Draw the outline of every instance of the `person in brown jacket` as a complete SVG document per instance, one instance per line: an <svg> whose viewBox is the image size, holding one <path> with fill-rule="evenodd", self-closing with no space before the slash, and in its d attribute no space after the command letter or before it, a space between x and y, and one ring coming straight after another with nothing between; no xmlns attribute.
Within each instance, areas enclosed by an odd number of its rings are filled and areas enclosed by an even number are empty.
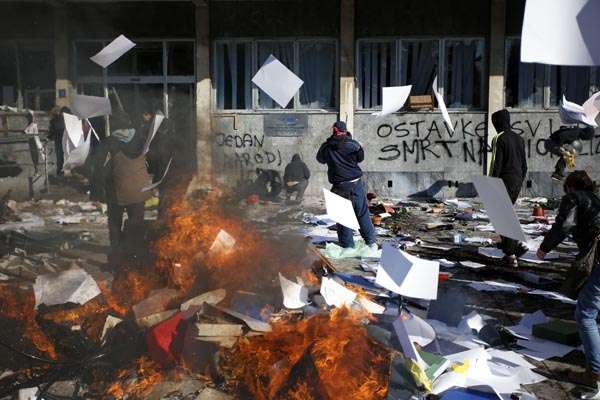
<svg viewBox="0 0 600 400"><path fill-rule="evenodd" d="M148 133L140 129L136 132L130 119L126 113L121 112L114 114L111 118L111 135L102 142L96 164L97 175L100 181L96 188L95 197L100 200L104 198L107 204L110 247L109 263L114 265L120 263L123 257L129 255L139 258L142 253L144 233L144 202L152 196L151 190L142 190L151 183L151 179L147 171L145 155L142 150ZM125 231L123 227L123 212L127 212L128 219Z"/></svg>

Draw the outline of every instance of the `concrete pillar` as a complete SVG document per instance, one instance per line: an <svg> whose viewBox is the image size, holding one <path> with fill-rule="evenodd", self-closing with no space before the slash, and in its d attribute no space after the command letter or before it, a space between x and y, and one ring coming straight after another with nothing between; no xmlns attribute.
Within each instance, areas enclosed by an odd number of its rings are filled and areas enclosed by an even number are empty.
<svg viewBox="0 0 600 400"><path fill-rule="evenodd" d="M69 45L68 24L67 9L65 3L56 3L53 9L54 31L54 53L55 73L56 77L55 84L55 89L56 105L61 106L69 106L70 100L73 89L72 83L69 76Z"/></svg>
<svg viewBox="0 0 600 400"><path fill-rule="evenodd" d="M210 185L214 177L212 165L212 144L213 138L211 126L211 90L210 67L210 39L209 16L209 6L208 1L200 0L195 0L195 5L196 49L196 132L197 138L196 142L197 162L197 174L191 186L192 189L204 188Z"/></svg>
<svg viewBox="0 0 600 400"><path fill-rule="evenodd" d="M492 140L496 133L491 123L491 114L494 112L504 108L504 82L505 78L504 74L505 56L505 28L506 0L491 0L490 5L490 40L489 63L488 100L488 134L487 143L491 148ZM485 172L489 171L491 160L490 152L488 154Z"/></svg>
<svg viewBox="0 0 600 400"><path fill-rule="evenodd" d="M340 0L340 72L339 115L340 119L346 121L349 132L354 132L353 126L354 110L355 76L355 51L354 34L355 4L355 0Z"/></svg>

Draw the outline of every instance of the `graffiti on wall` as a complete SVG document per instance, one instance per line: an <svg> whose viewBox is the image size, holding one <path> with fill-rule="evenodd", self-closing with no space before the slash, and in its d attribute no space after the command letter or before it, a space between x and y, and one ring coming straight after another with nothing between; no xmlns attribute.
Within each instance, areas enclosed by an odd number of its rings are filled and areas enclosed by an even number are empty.
<svg viewBox="0 0 600 400"><path fill-rule="evenodd" d="M264 135L256 135L247 133L241 134L233 134L217 133L215 136L215 145L222 150L228 150L222 152L224 157L224 168L229 169L236 169L249 170L255 168L274 168L281 167L282 163L281 149L264 149Z"/></svg>

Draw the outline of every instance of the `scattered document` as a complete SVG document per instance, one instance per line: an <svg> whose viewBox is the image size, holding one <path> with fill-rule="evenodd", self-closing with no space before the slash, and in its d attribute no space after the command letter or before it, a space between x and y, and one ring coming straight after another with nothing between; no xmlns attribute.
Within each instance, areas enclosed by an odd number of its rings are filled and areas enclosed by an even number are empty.
<svg viewBox="0 0 600 400"><path fill-rule="evenodd" d="M473 182L480 197L484 203L486 211L495 230L500 235L520 241L526 241L526 239L507 192L504 184L501 179L487 176L474 176Z"/></svg>
<svg viewBox="0 0 600 400"><path fill-rule="evenodd" d="M156 182L143 187L141 190L143 192L147 191L152 190L160 185L163 181L167 175L167 172L168 174L172 162L172 158L171 158L168 163L166 167L162 177Z"/></svg>
<svg viewBox="0 0 600 400"><path fill-rule="evenodd" d="M406 331L412 343L417 343L419 346L424 347L434 341L436 337L436 333L431 325L430 325L424 320L414 314L406 312L401 312L400 317L403 321Z"/></svg>
<svg viewBox="0 0 600 400"><path fill-rule="evenodd" d="M359 304L368 312L372 314L383 314L385 311L385 307L366 298L366 297L359 295L356 300L358 304Z"/></svg>
<svg viewBox="0 0 600 400"><path fill-rule="evenodd" d="M84 304L101 293L96 281L85 270L78 268L74 268L57 274L49 274L39 275L36 279L34 286L35 304L36 310L39 305L44 304L48 306L69 303Z"/></svg>
<svg viewBox="0 0 600 400"><path fill-rule="evenodd" d="M162 123L165 118L165 116L161 113L156 113L153 119L150 129L150 133L147 138L143 149L143 154L147 154L148 150L149 152L150 145Z"/></svg>
<svg viewBox="0 0 600 400"><path fill-rule="evenodd" d="M424 369L428 366L422 359L418 353L414 344L409 335L406 325L406 321L400 316L393 322L393 326L403 351L405 357L409 358L415 362L420 368Z"/></svg>
<svg viewBox="0 0 600 400"><path fill-rule="evenodd" d="M89 59L104 68L106 68L115 61L135 46L136 44L127 38L123 35L120 35L98 53Z"/></svg>
<svg viewBox="0 0 600 400"><path fill-rule="evenodd" d="M470 333L474 330L478 333L485 326L485 322L483 318L480 314L473 310L471 313L463 317L462 321L460 322L458 327L465 332Z"/></svg>
<svg viewBox="0 0 600 400"><path fill-rule="evenodd" d="M597 39L600 35L600 27L597 22L600 15L600 2L587 0L526 0L521 39L521 62L551 64L556 65L589 66L600 65L600 43Z"/></svg>
<svg viewBox="0 0 600 400"><path fill-rule="evenodd" d="M260 89L268 95L278 104L285 109L289 103L300 88L304 82L275 57L271 54L252 79L252 82L257 85Z"/></svg>
<svg viewBox="0 0 600 400"><path fill-rule="evenodd" d="M437 84L437 75L434 79L432 86L434 95L435 95L437 101L438 107L442 113L443 118L449 130L454 133L454 127L451 120L444 101L443 97L437 90L438 85Z"/></svg>
<svg viewBox="0 0 600 400"><path fill-rule="evenodd" d="M221 229L218 233L210 248L208 253L209 255L222 254L226 254L233 250L236 243L236 239L227 232L225 230Z"/></svg>
<svg viewBox="0 0 600 400"><path fill-rule="evenodd" d="M389 244L384 244L383 248L381 261L377 273L375 283L395 293L408 297L432 300L436 299L437 295L439 272L439 263L434 261L425 260L415 257L395 248Z"/></svg>
<svg viewBox="0 0 600 400"><path fill-rule="evenodd" d="M372 115L381 116L385 116L393 113L401 109L404 105L412 89L412 85L407 86L385 87L382 88L382 111L373 113Z"/></svg>
<svg viewBox="0 0 600 400"><path fill-rule="evenodd" d="M78 147L82 141L84 136L83 128L81 119L74 115L62 112L63 115L67 136L71 143L72 147Z"/></svg>
<svg viewBox="0 0 600 400"><path fill-rule="evenodd" d="M510 331L528 339L532 336L532 329L534 325L540 324L548 322L548 319L544 313L540 310L539 310L534 313L530 313L524 314L520 321L518 325L505 327L510 330Z"/></svg>
<svg viewBox="0 0 600 400"><path fill-rule="evenodd" d="M346 227L357 231L360 227L351 201L340 196L326 189L323 189L328 217L334 221Z"/></svg>
<svg viewBox="0 0 600 400"><path fill-rule="evenodd" d="M303 285L294 282L287 279L279 272L279 278L283 296L283 304L286 308L291 309L298 309L303 307L308 304L308 289Z"/></svg>
<svg viewBox="0 0 600 400"><path fill-rule="evenodd" d="M110 115L111 113L111 104L109 98L105 97L91 96L75 94L72 99L72 110L74 114L82 120L99 116Z"/></svg>
<svg viewBox="0 0 600 400"><path fill-rule="evenodd" d="M357 294L343 285L331 278L323 277L321 284L320 292L323 297L328 305L338 307L349 306L353 303L357 296Z"/></svg>
<svg viewBox="0 0 600 400"><path fill-rule="evenodd" d="M525 349L516 350L521 354L526 355L537 361L541 361L555 357L562 357L576 349L573 347L542 339L533 338L530 340L517 340L517 344Z"/></svg>
<svg viewBox="0 0 600 400"><path fill-rule="evenodd" d="M598 96L600 96L600 92L595 92L591 97L586 100L582 106L583 107L586 118L590 125L594 127L598 127L598 124L596 122L596 117L600 111L597 105Z"/></svg>

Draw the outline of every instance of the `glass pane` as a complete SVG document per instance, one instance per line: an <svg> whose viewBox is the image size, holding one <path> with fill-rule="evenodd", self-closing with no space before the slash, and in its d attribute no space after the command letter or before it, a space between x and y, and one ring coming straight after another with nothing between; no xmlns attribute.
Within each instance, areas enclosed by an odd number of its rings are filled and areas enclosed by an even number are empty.
<svg viewBox="0 0 600 400"><path fill-rule="evenodd" d="M108 67L108 75L113 76L131 76L129 75L159 76L163 74L163 63L162 42L140 42L132 49L126 53Z"/></svg>
<svg viewBox="0 0 600 400"><path fill-rule="evenodd" d="M103 48L103 44L100 42L76 42L76 73L78 78L85 77L95 77L102 78L102 67L101 67L90 60L90 58L97 53Z"/></svg>
<svg viewBox="0 0 600 400"><path fill-rule="evenodd" d="M195 76L194 64L194 42L167 42L168 58L168 75L180 75Z"/></svg>
<svg viewBox="0 0 600 400"><path fill-rule="evenodd" d="M52 108L54 104L55 80L53 50L50 43L46 44L32 45L20 45L19 50L19 57L22 87L25 107L37 110L48 110Z"/></svg>
<svg viewBox="0 0 600 400"><path fill-rule="evenodd" d="M252 87L251 83L252 75L252 48L251 43L241 43L219 43L216 48L217 68L216 74L217 76L216 88L217 96L217 109L252 109Z"/></svg>
<svg viewBox="0 0 600 400"><path fill-rule="evenodd" d="M402 42L400 68L400 85L412 85L411 95L422 95L431 94L431 88L438 69L439 43L437 40L419 41L403 41Z"/></svg>
<svg viewBox="0 0 600 400"><path fill-rule="evenodd" d="M275 57L289 69L295 73L294 63L293 48L292 42L285 42L283 41L279 42L273 41L275 42L258 42L258 67L259 69L271 54ZM276 103L265 93L259 89L259 108L268 109L281 109L281 107ZM286 109L290 109L294 108L294 99L292 99L287 106Z"/></svg>
<svg viewBox="0 0 600 400"><path fill-rule="evenodd" d="M446 72L444 90L444 94L446 102L449 108L482 108L483 59L484 49L484 44L483 40L445 40L446 64Z"/></svg>
<svg viewBox="0 0 600 400"><path fill-rule="evenodd" d="M590 67L566 66L550 66L550 104L554 106L559 105L563 95L570 101L581 104L589 97L590 75Z"/></svg>
<svg viewBox="0 0 600 400"><path fill-rule="evenodd" d="M543 108L544 79L544 74L545 66L541 64L527 63L520 62L520 39L508 39L506 42L506 78L505 89L506 105L510 107L525 108Z"/></svg>
<svg viewBox="0 0 600 400"><path fill-rule="evenodd" d="M17 98L17 87L18 83L17 80L16 57L15 47L12 45L2 45L0 48L0 104L3 104L11 106L16 106Z"/></svg>
<svg viewBox="0 0 600 400"><path fill-rule="evenodd" d="M301 42L299 46L299 77L305 82L300 89L300 108L312 109L335 108L335 103L336 76L335 71L335 43L307 43Z"/></svg>
<svg viewBox="0 0 600 400"><path fill-rule="evenodd" d="M396 50L393 42L383 42L373 43L367 42L360 44L359 53L359 69L358 73L359 85L359 107L366 109L376 108L381 105L382 87L393 86L397 82L396 73Z"/></svg>

